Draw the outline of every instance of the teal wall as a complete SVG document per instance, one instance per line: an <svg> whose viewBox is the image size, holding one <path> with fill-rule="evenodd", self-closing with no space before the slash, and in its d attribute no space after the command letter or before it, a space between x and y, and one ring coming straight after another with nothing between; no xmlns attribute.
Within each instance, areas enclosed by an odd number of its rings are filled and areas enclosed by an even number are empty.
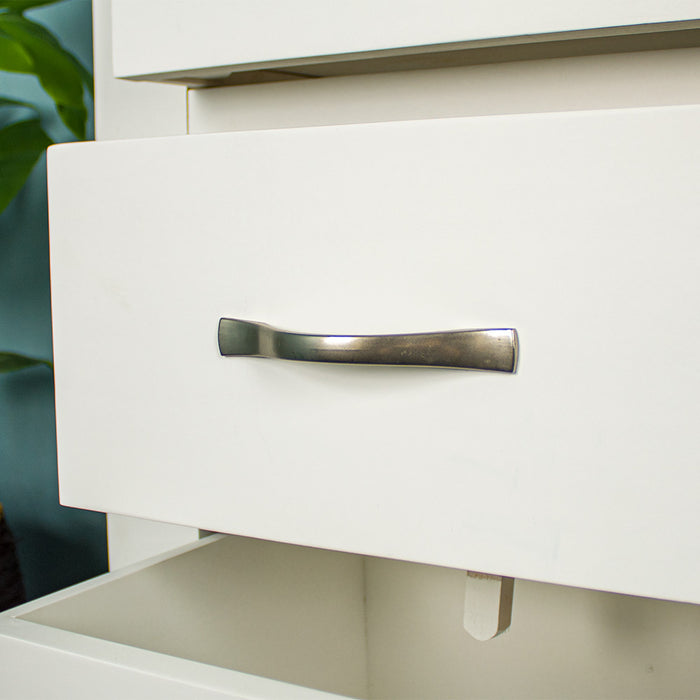
<svg viewBox="0 0 700 700"><path fill-rule="evenodd" d="M18 542L18 551L28 597L33 598L105 571L107 563L104 515L59 506L56 467L55 422L52 373L47 368L33 368L9 375L0 375L0 497L7 520ZM45 358L51 357L51 331L45 162L42 157L26 186L0 217L0 349ZM65 0L57 4L29 12L28 16L50 28L63 44L89 68L92 64L91 0ZM53 140L73 140L53 111L52 104L33 77L1 73L0 94L46 105L44 124Z"/></svg>

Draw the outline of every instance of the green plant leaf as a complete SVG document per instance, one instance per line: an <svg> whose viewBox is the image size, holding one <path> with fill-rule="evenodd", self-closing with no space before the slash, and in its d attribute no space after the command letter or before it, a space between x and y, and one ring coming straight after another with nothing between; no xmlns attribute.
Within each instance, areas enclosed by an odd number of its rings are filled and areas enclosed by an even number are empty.
<svg viewBox="0 0 700 700"><path fill-rule="evenodd" d="M57 105L57 110L62 120L75 135L83 139L86 137L85 129L86 129L87 112L84 107L80 108L76 108L64 105Z"/></svg>
<svg viewBox="0 0 700 700"><path fill-rule="evenodd" d="M0 9L6 9L13 12L22 12L25 10L36 7L55 3L61 0L0 0Z"/></svg>
<svg viewBox="0 0 700 700"><path fill-rule="evenodd" d="M0 373L7 373L20 370L34 366L43 365L53 369L53 364L51 361L29 357L24 355L8 352L0 352Z"/></svg>
<svg viewBox="0 0 700 700"><path fill-rule="evenodd" d="M33 72L34 66L32 58L19 41L13 37L0 30L0 70L11 72L28 73Z"/></svg>
<svg viewBox="0 0 700 700"><path fill-rule="evenodd" d="M56 37L47 29L42 25L36 22L23 18L25 22L31 25L33 31L47 42L52 44L60 50L64 52L67 58L72 61L76 70L80 75L84 85L93 100L94 94L93 75L78 59L69 52L65 51ZM50 0L53 2L61 0Z"/></svg>
<svg viewBox="0 0 700 700"><path fill-rule="evenodd" d="M94 81L92 73L79 61L75 57L70 54L68 54L70 58L73 62L77 71L81 76L84 85L93 101L94 101Z"/></svg>
<svg viewBox="0 0 700 700"><path fill-rule="evenodd" d="M38 114L39 110L38 107L31 103L17 100L0 96L0 108L5 107L21 107L30 109Z"/></svg>
<svg viewBox="0 0 700 700"><path fill-rule="evenodd" d="M11 13L0 14L0 30L20 43L33 62L33 70L29 71L37 76L43 88L54 101L61 119L78 139L84 139L86 135L87 111L83 99L84 71L80 69L77 60L61 46L59 42L43 27L19 14Z"/></svg>
<svg viewBox="0 0 700 700"><path fill-rule="evenodd" d="M46 148L53 143L42 127L39 119L31 119L12 124L0 130L0 214L4 210L24 184L37 161Z"/></svg>
<svg viewBox="0 0 700 700"><path fill-rule="evenodd" d="M93 96L93 77L90 71L85 68L81 62L71 53L66 51L66 55L74 64L77 70L80 74L87 89ZM57 38L44 26L36 22L31 21L25 18L25 21L30 23L34 31L46 41L57 47L62 49L61 45Z"/></svg>

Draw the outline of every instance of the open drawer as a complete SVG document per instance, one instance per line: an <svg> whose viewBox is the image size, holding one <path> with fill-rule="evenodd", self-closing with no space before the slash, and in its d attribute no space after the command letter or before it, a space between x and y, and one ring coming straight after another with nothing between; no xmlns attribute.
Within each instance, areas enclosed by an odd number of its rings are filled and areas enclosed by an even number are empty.
<svg viewBox="0 0 700 700"><path fill-rule="evenodd" d="M210 537L155 559L100 577L33 602L0 616L0 652L3 668L3 697L56 697L56 688L60 688L60 697L85 698L223 698L313 700L327 696L310 688L325 688L344 695L362 695L366 686L366 651L362 613L362 566L358 558L298 548L287 548L235 538Z"/></svg>
<svg viewBox="0 0 700 700"><path fill-rule="evenodd" d="M240 538L216 536L145 563L95 579L0 615L0 650L3 698L90 698L148 700L152 698L268 700L320 700L329 696L401 700L539 698L551 697L636 698L697 697L700 675L696 661L700 607L523 582L518 584L515 624L508 633L488 643L476 642L461 627L465 572Z"/></svg>
<svg viewBox="0 0 700 700"><path fill-rule="evenodd" d="M59 146L49 156L51 251L60 487L63 504L279 541L571 585L694 602L700 601L697 421L700 378L697 354L700 332L697 222L700 218L700 108L693 106L310 128ZM517 374L406 367L366 367L220 356L216 329L224 316L261 322L295 331L345 337L464 329L516 328L521 341Z"/></svg>

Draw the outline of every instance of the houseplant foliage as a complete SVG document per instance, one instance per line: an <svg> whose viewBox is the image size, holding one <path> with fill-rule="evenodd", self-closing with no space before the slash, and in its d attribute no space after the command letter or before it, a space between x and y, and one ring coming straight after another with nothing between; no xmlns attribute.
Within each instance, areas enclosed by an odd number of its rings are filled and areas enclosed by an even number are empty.
<svg viewBox="0 0 700 700"><path fill-rule="evenodd" d="M54 3L59 0L0 0L0 216L23 187L45 150L55 141L45 124L58 123L51 109L6 95L7 73L23 74L35 78L43 91L48 95L58 117L76 139L85 140L88 120L88 113L85 101L87 95L92 95L92 77L88 70L71 54L47 28L25 15L27 10ZM25 593L16 552L15 541L6 521L0 503L0 611L23 602ZM52 366L52 361L0 350L0 373L12 372L34 366Z"/></svg>
<svg viewBox="0 0 700 700"><path fill-rule="evenodd" d="M86 138L88 114L85 99L86 92L92 96L92 75L58 40L46 27L25 16L25 11L41 6L52 4L61 0L0 0L0 79L3 71L35 76L44 91L51 99L62 122L79 141ZM3 95L0 81L0 215L20 191L43 153L54 141L42 124L40 108L30 102L16 100ZM49 360L33 358L17 353L0 351L0 374L39 365L53 366Z"/></svg>

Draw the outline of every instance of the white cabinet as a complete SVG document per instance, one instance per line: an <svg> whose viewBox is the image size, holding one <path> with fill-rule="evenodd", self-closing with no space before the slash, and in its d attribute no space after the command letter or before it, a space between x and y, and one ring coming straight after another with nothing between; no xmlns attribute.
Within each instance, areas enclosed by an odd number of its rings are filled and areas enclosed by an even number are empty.
<svg viewBox="0 0 700 700"><path fill-rule="evenodd" d="M696 437L698 290L696 243L700 143L697 106L389 123L60 146L51 150L49 168L53 304L61 497L64 504L190 525L216 531L557 583L694 602L700 601ZM216 328L221 317L242 318L302 332L336 335L413 333L460 328L517 328L522 353L517 374L312 364L219 356Z"/></svg>
<svg viewBox="0 0 700 700"><path fill-rule="evenodd" d="M698 2L482 3L395 3L289 3L114 1L115 72L129 78L236 87L196 90L111 79L108 0L96 0L97 128L100 139L229 131L237 133L66 146L51 154L51 240L61 498L68 504L153 519L146 529L126 517L112 532L113 562L137 557L124 541L147 531L143 549L194 539L200 527L229 533L81 585L0 615L2 691L12 697L131 697L298 699L347 696L396 699L697 697L699 606L583 589L590 587L698 602L696 419L698 106ZM520 367L515 375L429 369L336 366L219 356L215 331L220 317L241 317L300 332L383 334L500 326L518 328ZM466 569L518 576L511 629L489 643L476 642L463 629Z"/></svg>

